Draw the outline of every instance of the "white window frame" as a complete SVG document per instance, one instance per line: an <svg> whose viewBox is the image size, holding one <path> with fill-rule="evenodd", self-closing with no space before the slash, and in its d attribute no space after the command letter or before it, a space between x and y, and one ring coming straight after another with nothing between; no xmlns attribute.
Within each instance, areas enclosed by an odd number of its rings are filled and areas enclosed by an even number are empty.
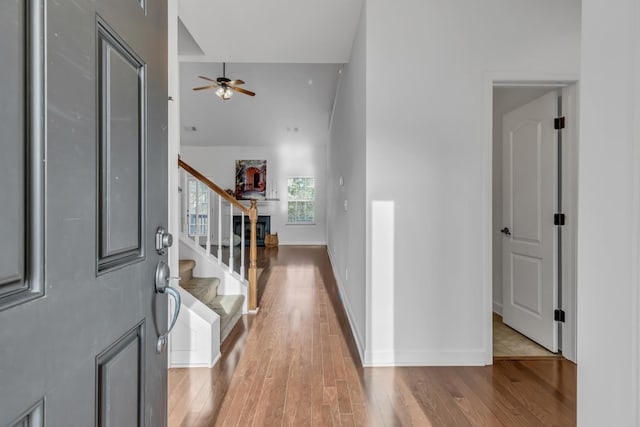
<svg viewBox="0 0 640 427"><path fill-rule="evenodd" d="M316 178L313 176L291 176L287 178L287 225L316 225ZM295 179L310 179L313 183L314 195L312 199L298 199L292 200L289 196L289 181ZM307 203L311 202L313 205L313 217L311 221L291 221L289 215L289 204L293 202L298 203Z"/></svg>

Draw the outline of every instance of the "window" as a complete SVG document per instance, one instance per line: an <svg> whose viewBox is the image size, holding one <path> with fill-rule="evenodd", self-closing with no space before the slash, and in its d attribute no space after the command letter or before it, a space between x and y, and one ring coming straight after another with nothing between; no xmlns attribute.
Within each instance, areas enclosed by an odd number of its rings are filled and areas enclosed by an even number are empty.
<svg viewBox="0 0 640 427"><path fill-rule="evenodd" d="M207 235L208 231L209 199L209 192L207 186L201 182L193 178L188 178L188 210L187 214L188 222L188 232L189 236L196 236Z"/></svg>
<svg viewBox="0 0 640 427"><path fill-rule="evenodd" d="M297 177L295 178L289 178L287 186L288 190L288 223L293 224L313 224L315 221L315 178L307 178Z"/></svg>

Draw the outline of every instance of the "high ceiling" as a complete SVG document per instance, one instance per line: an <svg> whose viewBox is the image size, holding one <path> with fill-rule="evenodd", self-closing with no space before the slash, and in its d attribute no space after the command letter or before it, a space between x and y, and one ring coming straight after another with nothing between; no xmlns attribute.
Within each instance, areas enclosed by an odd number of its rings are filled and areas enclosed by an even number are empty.
<svg viewBox="0 0 640 427"><path fill-rule="evenodd" d="M340 65L349 61L351 49L364 0L237 0L229 3L216 0L180 0L179 5L180 104L181 116L181 144L202 146L229 145L323 144L327 142L329 122L338 82ZM207 84L198 75L216 78L222 74L222 62L227 62L227 77L247 81L244 87L257 93L256 98L238 94L224 103L211 91L194 92L191 88Z"/></svg>
<svg viewBox="0 0 640 427"><path fill-rule="evenodd" d="M194 57L184 58L190 61L272 63L344 63L348 61L363 0L236 0L231 2L218 0L179 0L179 17L203 53L189 52Z"/></svg>
<svg viewBox="0 0 640 427"><path fill-rule="evenodd" d="M257 92L255 98L237 93L227 102L218 98L213 90L193 91L192 87L203 86L208 83L196 76L200 75L215 78L222 74L222 63L182 62L180 69L181 144L202 146L283 145L291 144L317 145L327 143L330 116L338 82L340 65L336 64L249 64L227 63L226 76L232 79L242 79L247 83L241 87Z"/></svg>

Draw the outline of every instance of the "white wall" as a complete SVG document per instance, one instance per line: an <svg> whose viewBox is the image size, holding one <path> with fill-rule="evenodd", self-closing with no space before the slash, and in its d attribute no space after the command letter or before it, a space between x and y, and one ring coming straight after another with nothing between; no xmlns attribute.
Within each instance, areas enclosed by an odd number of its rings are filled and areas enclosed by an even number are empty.
<svg viewBox="0 0 640 427"><path fill-rule="evenodd" d="M499 87L493 89L493 151L492 155L493 167L492 173L493 211L492 244L493 270L493 307L495 312L502 315L502 288L503 284L502 275L502 247L504 235L499 231L505 226L502 220L503 215L502 196L502 135L503 137L502 122L503 115L520 107L553 90L547 87Z"/></svg>
<svg viewBox="0 0 640 427"><path fill-rule="evenodd" d="M639 207L640 189L638 178L640 171L640 76L640 21L638 1L632 0L613 0L607 2L584 0L582 23L582 58L579 185L578 264L578 426L636 426L640 424L638 386L639 346L639 282L638 275L640 215Z"/></svg>
<svg viewBox="0 0 640 427"><path fill-rule="evenodd" d="M271 215L271 233L278 232L280 244L326 244L326 145L299 145L301 146L211 147L181 146L181 158L224 189L235 188L235 160L267 160L267 192L273 182L277 186L279 202L268 202L258 204L258 214ZM287 178L297 176L314 177L316 188L316 225L287 225Z"/></svg>
<svg viewBox="0 0 640 427"><path fill-rule="evenodd" d="M350 62L344 66L337 96L328 152L328 194L327 205L328 249L344 305L349 317L361 357L364 351L365 327L366 268L365 264L366 232L365 149L365 34L366 24L362 13L352 50ZM344 210L345 199L348 203L348 210ZM343 186L340 185L340 177L343 177ZM346 274L348 268L348 281Z"/></svg>
<svg viewBox="0 0 640 427"><path fill-rule="evenodd" d="M371 206L374 201L395 201L395 247L394 282L387 285L395 288L393 316L387 319L395 331L393 355L370 345L375 342L375 330L367 344L367 363L406 365L444 364L482 364L488 360L489 313L491 281L491 141L485 138L491 126L491 114L486 83L490 73L501 72L531 74L577 74L579 70L580 4L579 0L520 2L498 0L445 2L436 0L402 0L395 2L372 0L367 2L366 59L366 172L369 246L377 230L371 230ZM370 306L367 315L373 317L387 308ZM371 286L372 265L369 253L367 286Z"/></svg>

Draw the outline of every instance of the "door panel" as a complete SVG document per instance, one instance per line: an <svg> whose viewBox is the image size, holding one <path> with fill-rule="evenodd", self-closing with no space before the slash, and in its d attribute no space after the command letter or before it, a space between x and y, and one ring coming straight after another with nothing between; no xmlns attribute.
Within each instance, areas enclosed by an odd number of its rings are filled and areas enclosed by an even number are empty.
<svg viewBox="0 0 640 427"><path fill-rule="evenodd" d="M512 264L511 269L513 277L512 284L517 284L517 286L512 286L512 297L513 305L517 307L521 310L527 311L534 316L542 316L541 305L543 274L543 259L511 253Z"/></svg>
<svg viewBox="0 0 640 427"><path fill-rule="evenodd" d="M540 244L542 235L541 214L541 191L542 182L541 170L542 138L541 122L524 122L510 133L512 170L511 181L513 199L512 206L512 239L525 242Z"/></svg>
<svg viewBox="0 0 640 427"><path fill-rule="evenodd" d="M116 426L120 427L144 425L144 369L145 365L144 348L144 322L124 336L108 349L96 358L96 367L98 380L96 410L97 418L96 422L97 426Z"/></svg>
<svg viewBox="0 0 640 427"><path fill-rule="evenodd" d="M42 115L44 108L43 84L44 20L41 0L5 2L0 10L0 58L0 74L2 78L0 85L0 134L2 138L2 154L0 158L0 218L0 272L0 310L10 307L41 296L43 287L42 280L43 244L42 227L43 219L42 186L43 134Z"/></svg>
<svg viewBox="0 0 640 427"><path fill-rule="evenodd" d="M505 234L503 238L503 322L554 352L558 351L558 335L553 313L557 302L557 239L553 222L557 197L557 166L556 133L553 127L553 120L557 112L557 95L554 91L503 116L503 224L510 229L510 235Z"/></svg>
<svg viewBox="0 0 640 427"><path fill-rule="evenodd" d="M102 22L98 22L99 54L99 72L98 76L100 112L99 116L100 140L100 183L99 187L100 201L100 252L99 269L112 268L139 259L142 255L141 241L143 237L141 231L144 227L144 183L143 174L145 146L144 123L145 111L144 96L145 78L143 62Z"/></svg>
<svg viewBox="0 0 640 427"><path fill-rule="evenodd" d="M0 296L24 287L24 229L25 172L25 101L25 79L27 46L25 36L28 25L25 5L21 2L10 2L0 16L0 26L3 37L0 37L0 52L3 58L12 58L0 61L0 76L12 84L0 85L0 122L0 135L2 135L2 154L0 158L0 182L11 183L0 188L0 218L8 218L9 221L0 223L0 292Z"/></svg>
<svg viewBox="0 0 640 427"><path fill-rule="evenodd" d="M1 70L0 94L11 96L0 104L3 145L0 191L1 198L0 233L9 233L0 240L0 255L7 255L0 274L6 276L18 266L32 295L42 283L46 298L25 299L0 307L0 426L21 423L30 416L42 416L48 426L95 426L104 414L102 425L166 425L166 353L156 353L156 340L167 328L167 296L154 293L154 268L164 258L154 250L155 227L167 224L167 127L166 0L148 0L145 11L136 0L82 0L49 2L41 26L33 16L46 10L39 0L13 1L0 1L0 57L18 57L11 49L21 45L9 23L20 22L15 4L26 4L27 39L37 41L46 21L46 89L38 57L43 51L30 45L22 48L26 61L1 61L0 68L22 63L19 71ZM101 121L101 64L100 21L139 59L138 64L116 49L109 50L111 86L110 121ZM135 249L135 257L112 268L96 268L102 255L102 236L113 238L105 253L117 256ZM22 125L8 108L22 99L20 77L30 86ZM110 163L101 164L101 123L110 123ZM112 221L102 230L101 211L107 198ZM101 197L102 169L111 180L107 197ZM46 218L39 217L38 194L46 201ZM40 123L46 138L46 153L36 131ZM19 199L28 202L5 208L4 200ZM22 254L22 266L10 258L9 254ZM19 243L6 243L23 235L23 249ZM42 407L33 412L34 402L43 402ZM46 104L38 104L38 94L46 98ZM7 134L20 140L4 139ZM29 131L19 134L21 126Z"/></svg>

